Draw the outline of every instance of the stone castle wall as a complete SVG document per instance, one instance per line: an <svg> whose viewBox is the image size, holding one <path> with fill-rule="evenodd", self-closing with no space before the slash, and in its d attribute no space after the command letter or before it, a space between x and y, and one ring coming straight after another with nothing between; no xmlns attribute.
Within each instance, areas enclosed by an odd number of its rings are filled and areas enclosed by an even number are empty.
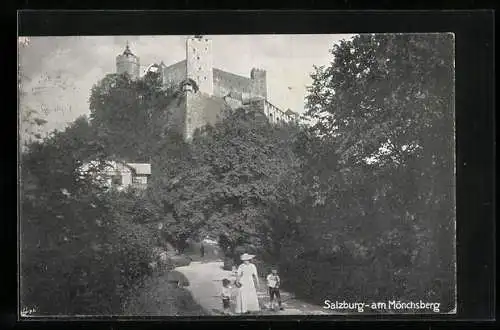
<svg viewBox="0 0 500 330"><path fill-rule="evenodd" d="M178 84L187 78L191 79L196 82L199 92L212 96L229 99L237 105L243 104L256 97L260 98L267 99L267 92L266 71L255 68L251 70L250 77L245 77L215 68L213 68L212 49L212 44L211 40L201 37L187 38L186 45L186 59L163 69L163 81L165 85Z"/></svg>
<svg viewBox="0 0 500 330"><path fill-rule="evenodd" d="M264 113L271 123L280 123L295 120L293 116L282 111L267 101L267 91L266 70L252 68L249 78L218 69L213 67L212 58L212 45L211 40L201 37L187 38L186 45L186 59L166 67L162 62L161 69L163 82L165 86L179 85L187 79L191 79L198 85L198 90L183 90L176 103L170 106L166 115L166 129L181 134L188 139L192 137L195 130L208 124L213 125L221 119L221 113L228 107L235 109L247 105L252 104L255 109ZM139 78L139 58L132 54L127 46L126 51L122 54L117 56L117 73L127 72L134 76Z"/></svg>
<svg viewBox="0 0 500 330"><path fill-rule="evenodd" d="M254 109L256 109L263 112L268 119L270 123L277 124L283 124L289 122L295 121L297 118L294 116L283 111L266 100L256 100L251 102Z"/></svg>
<svg viewBox="0 0 500 330"><path fill-rule="evenodd" d="M165 86L178 85L187 77L187 73L186 60L184 60L169 66L163 69L163 82Z"/></svg>
<svg viewBox="0 0 500 330"><path fill-rule="evenodd" d="M131 77L131 78L135 79L139 78L140 74L140 61L139 57L132 55L128 55L122 54L117 56L116 61L116 72L119 74L128 73Z"/></svg>
<svg viewBox="0 0 500 330"><path fill-rule="evenodd" d="M266 72L265 70L253 68L251 71L250 75L251 83L251 90L252 96L257 97L262 97L262 98L267 100L267 87Z"/></svg>
<svg viewBox="0 0 500 330"><path fill-rule="evenodd" d="M196 37L187 39L186 44L186 58L187 78L194 80L197 84L200 92L210 95L213 95L214 88L212 54L212 41L206 38L199 38Z"/></svg>
<svg viewBox="0 0 500 330"><path fill-rule="evenodd" d="M264 112L269 119L270 122L276 124L283 124L283 123L291 121L295 119L291 116L287 114L280 109L269 102L265 101L264 102Z"/></svg>
<svg viewBox="0 0 500 330"><path fill-rule="evenodd" d="M222 117L222 113L226 107L226 105L223 99L198 92L188 91L178 96L168 108L168 114L166 118L166 130L174 132L183 136L188 140L192 138L195 131L207 125L215 125Z"/></svg>
<svg viewBox="0 0 500 330"><path fill-rule="evenodd" d="M213 70L214 80L214 95L221 97L229 96L234 99L240 100L244 103L253 98L259 97L267 100L267 88L266 75L265 71L257 69L252 69L250 78L238 75L214 68Z"/></svg>
<svg viewBox="0 0 500 330"><path fill-rule="evenodd" d="M180 96L171 103L167 109L168 113L165 119L166 121L166 129L167 131L176 133L180 135L184 135L186 120L186 99L184 96Z"/></svg>
<svg viewBox="0 0 500 330"><path fill-rule="evenodd" d="M265 75L264 71L256 80L231 73L216 68L212 68L213 94L206 93L206 87L204 93L222 98L227 97L237 100L241 103L245 103L252 98L258 97L267 98ZM204 91L203 86L200 86L200 76L204 81L205 75L197 76L193 73L188 76L188 65L187 60L183 60L167 67L163 68L163 82L166 86L179 84L188 77L195 81L202 92Z"/></svg>
<svg viewBox="0 0 500 330"><path fill-rule="evenodd" d="M221 120L223 111L225 107L224 100L220 98L202 93L193 93L189 92L185 95L186 109L186 123L184 133L187 140L191 139L196 129L202 128L207 125L214 125Z"/></svg>
<svg viewBox="0 0 500 330"><path fill-rule="evenodd" d="M252 92L251 87L251 79L217 69L215 68L213 69L214 77L214 95L218 97L222 97L229 96L229 97L243 101L249 98Z"/></svg>

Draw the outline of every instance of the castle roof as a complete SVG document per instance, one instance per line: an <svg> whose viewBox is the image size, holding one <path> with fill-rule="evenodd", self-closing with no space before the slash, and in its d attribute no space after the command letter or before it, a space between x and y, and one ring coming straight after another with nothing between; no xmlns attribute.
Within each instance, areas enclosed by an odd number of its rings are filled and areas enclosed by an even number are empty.
<svg viewBox="0 0 500 330"><path fill-rule="evenodd" d="M128 55L132 56L135 56L131 51L129 47L129 45L127 41L126 47L123 53L123 55L130 56Z"/></svg>

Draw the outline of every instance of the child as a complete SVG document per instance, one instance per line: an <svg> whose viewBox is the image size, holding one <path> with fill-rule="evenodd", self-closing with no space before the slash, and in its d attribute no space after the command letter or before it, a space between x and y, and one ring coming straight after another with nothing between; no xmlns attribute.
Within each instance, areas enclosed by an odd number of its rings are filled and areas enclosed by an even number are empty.
<svg viewBox="0 0 500 330"><path fill-rule="evenodd" d="M237 268L236 266L232 266L231 275L232 277L236 278L238 277L238 273Z"/></svg>
<svg viewBox="0 0 500 330"><path fill-rule="evenodd" d="M279 309L283 311L280 294L279 288L280 284L280 279L276 269L272 269L271 273L267 277L267 283L270 297L271 309L275 309L275 297L277 301Z"/></svg>
<svg viewBox="0 0 500 330"><path fill-rule="evenodd" d="M223 286L221 295L222 299L223 307L224 314L230 314L230 302L231 292L230 281L226 278L222 280L222 284Z"/></svg>

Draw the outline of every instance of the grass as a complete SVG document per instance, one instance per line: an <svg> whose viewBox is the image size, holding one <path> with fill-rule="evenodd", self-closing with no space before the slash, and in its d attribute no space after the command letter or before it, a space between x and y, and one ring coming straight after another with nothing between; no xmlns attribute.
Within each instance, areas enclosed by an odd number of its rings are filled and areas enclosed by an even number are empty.
<svg viewBox="0 0 500 330"><path fill-rule="evenodd" d="M186 288L177 286L177 281L188 285L187 279L182 279L183 275L175 271L156 274L145 281L144 285L137 294L131 297L124 305L124 313L128 316L196 316L209 315L204 309L195 302L190 292Z"/></svg>

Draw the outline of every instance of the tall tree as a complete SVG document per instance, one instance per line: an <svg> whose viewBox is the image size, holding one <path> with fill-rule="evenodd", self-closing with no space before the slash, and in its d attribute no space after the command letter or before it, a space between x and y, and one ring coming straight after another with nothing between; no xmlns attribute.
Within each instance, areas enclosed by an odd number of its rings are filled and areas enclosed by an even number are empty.
<svg viewBox="0 0 500 330"><path fill-rule="evenodd" d="M121 75L113 74L108 75L96 84L92 89L90 99L91 121L97 132L98 136L106 146L109 154L130 161L149 161L158 150L159 142L165 133L166 114L166 109L175 97L173 89L164 89L157 73L150 72L144 77L134 81L126 74Z"/></svg>
<svg viewBox="0 0 500 330"><path fill-rule="evenodd" d="M85 118L80 118L62 132L56 132L40 142L33 142L21 157L21 206L20 229L22 237L20 268L22 280L20 286L21 302L23 306L35 307L37 315L66 315L81 314L92 315L121 313L122 302L148 271L147 264L154 241L153 233L144 224L144 216L148 215L147 203L140 203L135 195L119 194L114 195L104 194L101 186L95 185L91 173L82 173L79 169L85 162L107 157L92 127Z"/></svg>
<svg viewBox="0 0 500 330"><path fill-rule="evenodd" d="M419 296L436 293L435 282L448 290L441 290L445 296L453 293L454 250L454 149L453 106L454 84L453 34L378 34L374 35L360 35L334 46L332 50L333 60L329 66L316 68L307 99L308 115L317 120L311 131L303 134L297 149L304 161L302 175L308 188L303 195L308 216L300 220L295 238L315 254L341 255L343 264L350 260L371 264L371 271L365 274L367 281L374 283L370 294L375 294L375 287L387 295L397 292ZM391 289L380 284L385 275L399 284ZM292 255L304 255L305 251L295 251ZM454 297L448 296L447 301L451 303ZM351 278L356 278L354 269Z"/></svg>
<svg viewBox="0 0 500 330"><path fill-rule="evenodd" d="M287 173L294 164L295 159L291 148L296 128L290 127L278 128L268 123L264 115L252 109L241 109L227 115L224 120L213 127L206 127L204 131L194 137L190 149L188 160L183 162L184 166L174 178L158 186L163 195L163 201L170 213L168 228L177 228L177 236L187 237L188 234L198 235L212 234L215 238L223 234L233 248L239 244L260 244L260 227L265 219L267 206L274 198L275 186Z"/></svg>

